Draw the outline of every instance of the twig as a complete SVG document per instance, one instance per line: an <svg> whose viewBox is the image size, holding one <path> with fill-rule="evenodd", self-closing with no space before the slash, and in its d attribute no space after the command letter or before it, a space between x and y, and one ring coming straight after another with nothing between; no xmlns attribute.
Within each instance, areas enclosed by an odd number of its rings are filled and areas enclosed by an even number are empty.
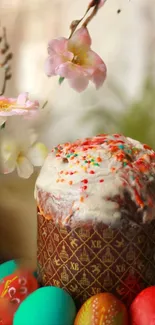
<svg viewBox="0 0 155 325"><path fill-rule="evenodd" d="M82 26L86 27L90 21L91 21L98 11L101 0L92 0L88 6L86 11L84 15L81 19L77 20L75 20L71 23L70 27L71 31L69 38L71 38L73 34L79 25L84 19L90 10L91 9L94 7L94 8L91 14L90 15L85 21ZM108 0L105 0L104 3L105 5L105 2Z"/></svg>
<svg viewBox="0 0 155 325"><path fill-rule="evenodd" d="M97 13L99 8L98 9L99 5L100 4L96 4L91 14L90 13L90 17L89 15L88 18L84 21L83 26L84 27L86 28L88 24L93 18Z"/></svg>
<svg viewBox="0 0 155 325"><path fill-rule="evenodd" d="M70 26L71 32L69 38L70 39L77 28L79 24L80 24L87 14L90 9L89 7L88 7L84 15L81 19L72 21L71 25Z"/></svg>
<svg viewBox="0 0 155 325"><path fill-rule="evenodd" d="M11 71L11 67L9 63L10 60L12 59L13 55L11 52L8 53L10 47L7 40L6 30L7 29L3 28L3 33L1 37L0 38L0 43L3 43L0 50L0 54L5 57L4 58L2 62L0 62L0 68L3 68L4 70L4 74L2 88L0 94L0 96L4 95L6 89L7 83L7 81L11 79L12 75L10 71Z"/></svg>
<svg viewBox="0 0 155 325"><path fill-rule="evenodd" d="M6 87L7 80L6 77L6 71L5 69L4 78L4 79L1 91L0 96L4 95Z"/></svg>
<svg viewBox="0 0 155 325"><path fill-rule="evenodd" d="M46 100L41 108L42 109L43 109L47 106L48 102L48 100Z"/></svg>

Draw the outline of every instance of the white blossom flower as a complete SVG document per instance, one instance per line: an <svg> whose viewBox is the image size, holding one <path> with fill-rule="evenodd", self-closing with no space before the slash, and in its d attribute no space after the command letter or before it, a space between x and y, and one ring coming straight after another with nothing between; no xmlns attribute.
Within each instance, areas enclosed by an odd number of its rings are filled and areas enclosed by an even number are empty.
<svg viewBox="0 0 155 325"><path fill-rule="evenodd" d="M19 118L16 118L16 123L7 123L5 129L1 130L1 160L2 170L5 175L12 172L16 169L19 176L26 179L30 177L34 171L34 167L41 167L47 155L47 150L46 146L42 143L37 141L37 135L34 130L29 128L24 120L24 124Z"/></svg>

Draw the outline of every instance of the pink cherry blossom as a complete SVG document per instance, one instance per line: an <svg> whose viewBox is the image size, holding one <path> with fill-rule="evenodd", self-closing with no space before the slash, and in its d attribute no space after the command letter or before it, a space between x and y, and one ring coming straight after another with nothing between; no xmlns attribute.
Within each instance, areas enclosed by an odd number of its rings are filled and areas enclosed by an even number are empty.
<svg viewBox="0 0 155 325"><path fill-rule="evenodd" d="M86 27L82 27L74 33L70 39L62 38L57 39L53 40L49 43L48 50L49 55L46 61L45 66L45 72L49 77L59 75L60 77L68 79L70 86L77 91L80 92L86 89L90 80L94 83L97 89L101 87L106 77L106 68L105 64L98 54L91 50L91 39L88 31Z"/></svg>
<svg viewBox="0 0 155 325"><path fill-rule="evenodd" d="M8 116L19 115L23 115L30 116L34 114L38 111L39 105L38 101L30 101L28 97L28 93L22 93L16 98L7 98L3 96L0 96L0 124L2 124L1 121L2 119L3 123L4 123Z"/></svg>

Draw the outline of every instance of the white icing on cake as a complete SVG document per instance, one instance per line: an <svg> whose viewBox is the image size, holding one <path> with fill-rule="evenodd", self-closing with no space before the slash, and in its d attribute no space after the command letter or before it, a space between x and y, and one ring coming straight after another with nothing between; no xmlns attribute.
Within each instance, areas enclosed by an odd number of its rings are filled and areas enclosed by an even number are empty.
<svg viewBox="0 0 155 325"><path fill-rule="evenodd" d="M114 135L102 135L92 138L88 138L84 140L79 140L72 144L68 143L57 146L48 156L41 171L36 183L36 194L37 203L41 208L42 212L46 218L54 218L56 222L63 224L74 225L81 223L98 222L102 222L108 225L118 225L121 219L123 209L122 204L124 197L126 191L135 205L135 213L141 212L144 221L150 220L155 217L154 211L155 205L155 193L148 191L148 185L154 181L155 177L155 154L153 150L147 146L129 138L116 134Z"/></svg>

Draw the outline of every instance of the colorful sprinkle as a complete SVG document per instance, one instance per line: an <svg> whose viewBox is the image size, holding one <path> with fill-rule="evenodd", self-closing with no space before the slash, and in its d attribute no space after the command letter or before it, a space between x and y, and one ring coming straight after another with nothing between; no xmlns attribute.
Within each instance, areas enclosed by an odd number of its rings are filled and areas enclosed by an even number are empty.
<svg viewBox="0 0 155 325"><path fill-rule="evenodd" d="M89 183L88 182L88 181L89 180L85 179L80 182L83 182L85 184Z"/></svg>
<svg viewBox="0 0 155 325"><path fill-rule="evenodd" d="M124 149L124 145L119 145L118 148L123 149Z"/></svg>
<svg viewBox="0 0 155 325"><path fill-rule="evenodd" d="M92 170L88 172L91 174L95 174L95 171Z"/></svg>
<svg viewBox="0 0 155 325"><path fill-rule="evenodd" d="M145 147L143 148L147 150L151 150L153 149L149 146L145 144L143 146Z"/></svg>
<svg viewBox="0 0 155 325"><path fill-rule="evenodd" d="M101 166L97 163L92 164L95 166Z"/></svg>
<svg viewBox="0 0 155 325"><path fill-rule="evenodd" d="M82 190L87 190L87 186L86 185L82 187Z"/></svg>
<svg viewBox="0 0 155 325"><path fill-rule="evenodd" d="M63 158L63 162L66 163L68 163L68 159L67 158Z"/></svg>

